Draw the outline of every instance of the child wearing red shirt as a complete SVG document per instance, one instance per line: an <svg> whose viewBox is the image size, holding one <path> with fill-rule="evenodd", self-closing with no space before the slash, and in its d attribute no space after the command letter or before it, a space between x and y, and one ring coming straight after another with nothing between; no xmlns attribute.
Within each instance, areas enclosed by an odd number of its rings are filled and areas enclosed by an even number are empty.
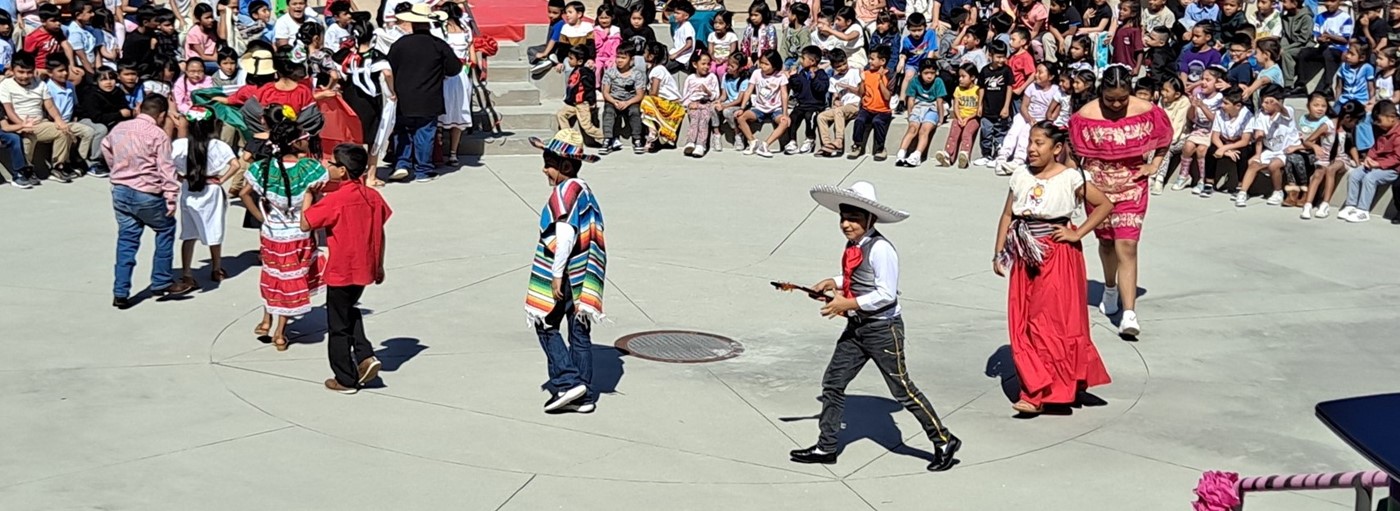
<svg viewBox="0 0 1400 511"><path fill-rule="evenodd" d="M357 305L367 285L384 282L384 225L393 213L380 194L362 181L367 173L368 152L362 146L347 143L338 145L333 152L333 161L327 167L330 181L320 201L313 203L315 195L322 191L319 187L309 188L304 197L301 230L308 232L314 229L327 229L328 256L323 278L327 287L328 345L330 364L334 377L323 382L326 388L344 394L353 394L376 377L381 366L364 332L362 315Z"/></svg>
<svg viewBox="0 0 1400 511"><path fill-rule="evenodd" d="M1014 104L1012 105L1013 111L1019 111L1019 101L1026 88L1031 82L1031 77L1036 73L1036 64L1034 58L1029 50L1030 34L1025 28L1016 28L1011 33L1011 49L1013 53L1006 62L1013 74L1013 82L1012 91Z"/></svg>

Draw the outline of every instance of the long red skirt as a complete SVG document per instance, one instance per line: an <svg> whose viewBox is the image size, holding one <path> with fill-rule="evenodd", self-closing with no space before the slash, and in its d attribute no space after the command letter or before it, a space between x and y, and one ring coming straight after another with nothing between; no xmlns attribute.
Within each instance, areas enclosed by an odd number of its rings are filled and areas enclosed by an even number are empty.
<svg viewBox="0 0 1400 511"><path fill-rule="evenodd" d="M260 279L260 289L266 312L279 316L297 317L311 311L311 296L317 294L325 286L321 281L324 262L315 240L310 237L295 240L279 241L263 236L261 240L260 258L262 263L262 271Z"/></svg>
<svg viewBox="0 0 1400 511"><path fill-rule="evenodd" d="M1033 278L1021 265L1014 265L1011 271L1008 307L1008 328L1013 359L1021 382L1021 399L1033 405L1074 403L1078 389L1110 383L1111 379L1092 341L1087 309L1086 268L1080 243L1063 243L1044 237L1039 240L1046 245L1047 253L1044 263Z"/></svg>

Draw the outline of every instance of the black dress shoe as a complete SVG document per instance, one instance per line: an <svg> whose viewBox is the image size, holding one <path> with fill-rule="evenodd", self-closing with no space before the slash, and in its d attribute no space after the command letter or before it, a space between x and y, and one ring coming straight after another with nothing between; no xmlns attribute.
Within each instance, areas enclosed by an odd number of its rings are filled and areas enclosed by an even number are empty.
<svg viewBox="0 0 1400 511"><path fill-rule="evenodd" d="M826 453L817 452L817 446L804 449L790 451L791 461L799 463L810 464L832 464L836 463L838 455L836 452Z"/></svg>
<svg viewBox="0 0 1400 511"><path fill-rule="evenodd" d="M934 447L934 460L928 465L927 470L935 472L945 471L955 465L958 462L954 456L961 446L961 441L955 436L949 433L947 442Z"/></svg>
<svg viewBox="0 0 1400 511"><path fill-rule="evenodd" d="M126 310L130 308L132 304L128 298L114 297L112 302L112 306L120 310Z"/></svg>

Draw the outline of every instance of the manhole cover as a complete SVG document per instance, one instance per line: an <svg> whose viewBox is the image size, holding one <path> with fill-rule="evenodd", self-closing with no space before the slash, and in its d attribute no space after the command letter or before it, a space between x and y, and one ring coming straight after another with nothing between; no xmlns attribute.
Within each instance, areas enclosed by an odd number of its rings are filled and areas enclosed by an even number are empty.
<svg viewBox="0 0 1400 511"><path fill-rule="evenodd" d="M741 344L729 338L701 332L673 330L642 332L621 337L615 344L617 348L639 358L655 361L677 363L697 363L717 361L736 357L744 351Z"/></svg>

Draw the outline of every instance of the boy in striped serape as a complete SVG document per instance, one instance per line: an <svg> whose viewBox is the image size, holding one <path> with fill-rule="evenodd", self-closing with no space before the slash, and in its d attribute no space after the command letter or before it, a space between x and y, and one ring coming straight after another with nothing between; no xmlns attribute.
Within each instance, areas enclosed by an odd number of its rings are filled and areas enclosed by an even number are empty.
<svg viewBox="0 0 1400 511"><path fill-rule="evenodd" d="M542 387L550 393L544 408L547 413L569 412L592 413L598 393L591 391L592 366L590 333L592 323L603 318L602 295L606 262L603 215L587 183L577 177L583 162L596 162L597 156L584 154L582 135L572 128L559 131L549 142L531 137L531 143L543 151L544 173L553 188L547 203L541 210L539 243L535 252L525 307L528 318L535 329L547 357L549 380ZM567 345L559 328L567 319L569 338Z"/></svg>

